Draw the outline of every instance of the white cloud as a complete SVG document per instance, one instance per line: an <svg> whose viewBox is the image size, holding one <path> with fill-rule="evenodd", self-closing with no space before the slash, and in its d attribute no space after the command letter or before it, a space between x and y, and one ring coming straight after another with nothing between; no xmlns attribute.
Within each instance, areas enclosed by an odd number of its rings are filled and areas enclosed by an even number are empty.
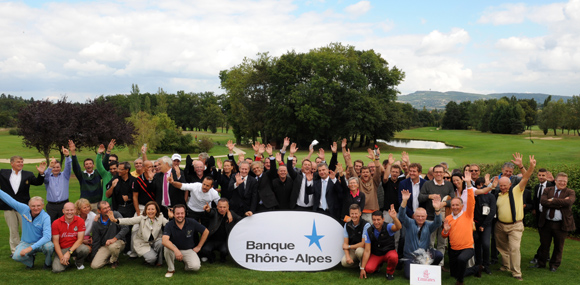
<svg viewBox="0 0 580 285"><path fill-rule="evenodd" d="M438 54L457 51L458 45L468 43L470 39L468 32L463 29L455 28L450 32L445 34L440 32L436 30L431 32L422 39L420 48L417 50L418 54L424 55L429 54Z"/></svg>
<svg viewBox="0 0 580 285"><path fill-rule="evenodd" d="M522 50L534 50L541 49L543 45L543 41L540 39L533 39L525 38L511 37L506 39L501 39L497 42L495 46L500 49L507 50L521 51Z"/></svg>
<svg viewBox="0 0 580 285"><path fill-rule="evenodd" d="M368 1L361 1L357 3L349 6L347 6L344 10L345 12L355 17L357 17L361 16L365 14L370 10L371 6L370 2Z"/></svg>
<svg viewBox="0 0 580 285"><path fill-rule="evenodd" d="M20 76L25 76L31 74L37 73L44 72L46 68L45 68L44 64L35 61L21 56L13 56L3 61L0 61L0 72L3 73L15 75Z"/></svg>
<svg viewBox="0 0 580 285"><path fill-rule="evenodd" d="M491 23L495 25L500 25L520 23L524 21L527 10L526 5L522 3L517 4L503 4L496 8L496 7L489 8L484 11L483 14L478 21L480 23Z"/></svg>
<svg viewBox="0 0 580 285"><path fill-rule="evenodd" d="M64 68L75 71L80 75L84 76L101 75L107 75L113 73L114 69L104 64L99 63L93 60L87 62L81 63L75 59L71 59L64 64Z"/></svg>

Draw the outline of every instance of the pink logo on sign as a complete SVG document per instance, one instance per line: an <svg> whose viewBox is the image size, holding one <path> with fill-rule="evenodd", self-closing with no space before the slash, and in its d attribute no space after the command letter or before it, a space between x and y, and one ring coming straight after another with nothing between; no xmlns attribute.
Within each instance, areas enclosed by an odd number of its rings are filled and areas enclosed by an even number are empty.
<svg viewBox="0 0 580 285"><path fill-rule="evenodd" d="M435 282L435 279L431 278L429 278L430 272L429 274L429 270L425 269L423 273L423 277L418 277L418 281L427 282Z"/></svg>

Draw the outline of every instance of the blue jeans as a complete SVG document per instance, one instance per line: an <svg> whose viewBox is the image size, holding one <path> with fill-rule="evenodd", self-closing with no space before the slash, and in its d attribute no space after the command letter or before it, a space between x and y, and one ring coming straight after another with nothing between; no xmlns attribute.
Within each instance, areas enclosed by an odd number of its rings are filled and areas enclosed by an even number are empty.
<svg viewBox="0 0 580 285"><path fill-rule="evenodd" d="M50 241L46 243L38 249L34 250L23 256L19 255L21 251L33 245L28 243L21 241L16 248L12 258L16 261L20 262L24 264L28 267L33 267L33 254L38 253L36 252L41 252L45 255L45 259L44 264L50 266L52 262L52 258L54 251L54 244Z"/></svg>

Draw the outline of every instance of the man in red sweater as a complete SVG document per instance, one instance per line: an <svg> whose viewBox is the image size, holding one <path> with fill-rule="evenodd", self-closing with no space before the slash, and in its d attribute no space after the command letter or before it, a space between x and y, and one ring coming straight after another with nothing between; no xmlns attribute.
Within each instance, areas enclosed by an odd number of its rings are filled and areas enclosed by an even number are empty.
<svg viewBox="0 0 580 285"><path fill-rule="evenodd" d="M463 202L461 198L456 197L452 199L451 204L452 214L446 217L442 234L443 237L449 237L450 248L449 249L449 255L451 276L457 280L456 284L463 284L464 275L466 270L468 260L474 255L473 225L475 202L474 190L471 184L471 176L470 172L465 172L463 180L470 188L467 189L467 206L465 211L463 211Z"/></svg>

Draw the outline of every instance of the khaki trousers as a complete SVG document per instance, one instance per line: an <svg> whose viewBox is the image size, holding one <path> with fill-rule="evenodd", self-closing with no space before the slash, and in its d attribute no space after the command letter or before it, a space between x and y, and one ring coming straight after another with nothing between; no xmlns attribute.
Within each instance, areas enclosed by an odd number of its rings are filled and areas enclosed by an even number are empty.
<svg viewBox="0 0 580 285"><path fill-rule="evenodd" d="M183 256L183 261L185 264L185 271L198 271L201 266L200 260L196 252L191 249L187 250L179 250ZM165 248L164 252L164 256L168 267L168 271L175 271L175 253L171 250Z"/></svg>
<svg viewBox="0 0 580 285"><path fill-rule="evenodd" d="M497 250L501 253L502 259L503 267L511 272L513 277L522 277L521 266L521 261L520 248L521 240L524 229L523 221L518 222L514 224L505 224L498 221L496 224L495 234Z"/></svg>
<svg viewBox="0 0 580 285"><path fill-rule="evenodd" d="M69 267L73 262L72 257L76 257L74 263L77 267L83 265L85 258L89 255L90 251L89 247L83 244L81 244L73 253L69 261ZM52 272L57 273L62 272L68 267L60 263L60 257L55 252L52 267ZM61 253L64 254L70 249L68 248L61 248Z"/></svg>
<svg viewBox="0 0 580 285"><path fill-rule="evenodd" d="M9 229L9 243L12 255L14 253L16 248L20 242L20 238L19 231L22 225L22 217L17 211L13 210L4 210L4 216Z"/></svg>
<svg viewBox="0 0 580 285"><path fill-rule="evenodd" d="M117 261L120 253L125 247L125 242L122 240L117 240L116 242L107 246L101 246L98 250L93 259L91 263L91 268L96 269L100 268L108 264L113 263Z"/></svg>
<svg viewBox="0 0 580 285"><path fill-rule="evenodd" d="M443 223L435 232L431 233L431 239L430 248L433 248L442 253L443 257L445 255L445 251L447 244L447 238L441 237L441 233L443 229ZM445 219L445 213L440 213L441 219L443 222ZM444 257L439 264L440 266L444 266ZM435 247L435 241L437 241L437 247Z"/></svg>
<svg viewBox="0 0 580 285"><path fill-rule="evenodd" d="M346 255L342 257L341 263L343 267L356 267L361 265L359 264L362 260L362 259L364 252L364 248L360 247L362 248L353 249L349 249L349 253L350 257L353 261L353 264L348 264L346 259Z"/></svg>

